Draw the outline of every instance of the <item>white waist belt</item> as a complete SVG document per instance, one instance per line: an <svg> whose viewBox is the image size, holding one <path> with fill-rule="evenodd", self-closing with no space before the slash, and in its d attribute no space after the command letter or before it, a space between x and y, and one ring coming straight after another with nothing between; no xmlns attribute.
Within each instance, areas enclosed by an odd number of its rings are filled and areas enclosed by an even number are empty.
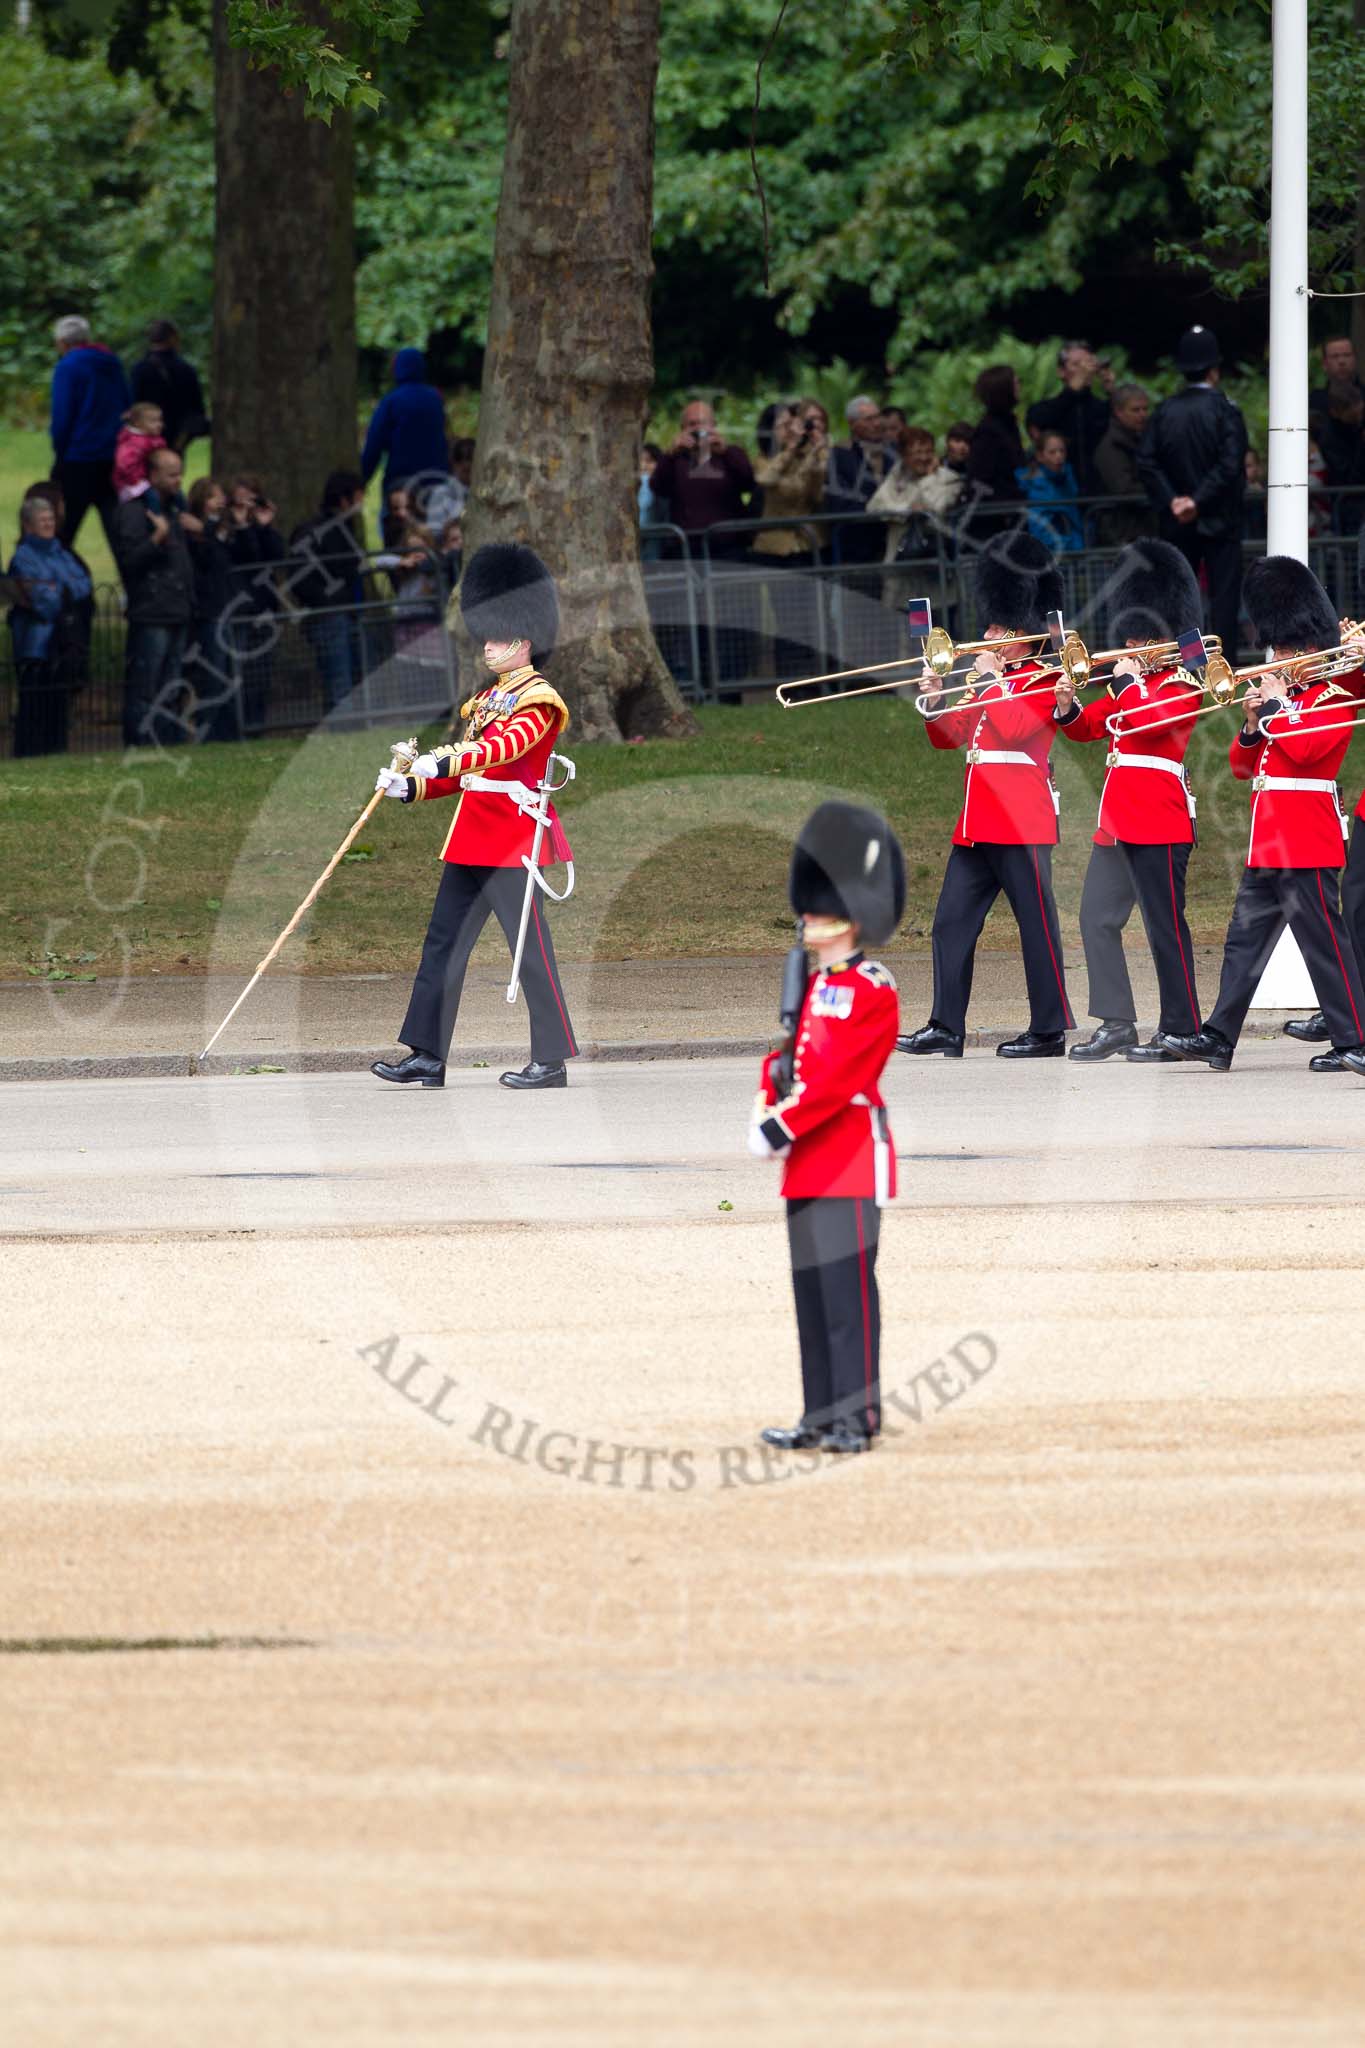
<svg viewBox="0 0 1365 2048"><path fill-rule="evenodd" d="M504 795L513 801L521 811L533 813L538 810L541 800L541 792L517 780L497 780L469 772L460 778L463 789Z"/></svg>
<svg viewBox="0 0 1365 2048"><path fill-rule="evenodd" d="M1292 791L1314 793L1329 793L1335 797L1338 793L1338 786L1335 780L1283 777L1274 775L1260 774L1253 779L1252 786L1254 790Z"/></svg>
<svg viewBox="0 0 1365 2048"><path fill-rule="evenodd" d="M1183 763L1167 757L1160 757L1129 753L1122 753L1112 749L1106 758L1106 765L1111 768L1125 765L1171 773L1183 779L1184 770Z"/></svg>
<svg viewBox="0 0 1365 2048"><path fill-rule="evenodd" d="M1047 773L1046 764L1039 763L1032 755L1022 752L989 749L973 746L967 750L966 758L969 764L1006 765L1026 765Z"/></svg>

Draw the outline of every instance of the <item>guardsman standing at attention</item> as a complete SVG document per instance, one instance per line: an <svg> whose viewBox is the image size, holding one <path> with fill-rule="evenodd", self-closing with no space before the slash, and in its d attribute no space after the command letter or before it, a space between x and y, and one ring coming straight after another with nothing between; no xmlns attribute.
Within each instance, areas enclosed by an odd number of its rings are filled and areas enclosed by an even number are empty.
<svg viewBox="0 0 1365 2048"><path fill-rule="evenodd" d="M831 800L811 814L797 840L790 869L789 899L801 925L798 944L789 956L782 1011L791 1036L765 1061L749 1133L752 1154L785 1161L783 1183L803 1380L803 1415L796 1427L765 1429L763 1439L779 1448L855 1453L868 1449L880 1428L880 1311L876 1272L881 1207L895 1195L895 1156L879 1082L896 1040L899 1012L895 981L885 967L864 957L863 944L882 945L893 935L905 908L905 871L901 847L884 819L870 810Z"/></svg>
<svg viewBox="0 0 1365 2048"><path fill-rule="evenodd" d="M982 679L973 700L943 709L941 682L926 669L923 698L929 739L937 749L967 748L963 801L932 927L933 997L929 1024L897 1042L903 1053L962 1056L976 946L988 913L1003 890L1020 931L1030 1008L1030 1028L995 1049L1005 1058L1063 1057L1066 1030L1075 1024L1064 982L1062 946L1051 879L1051 851L1058 838L1058 800L1049 769L1055 731L1052 677L1031 652L1030 640L1045 633L1048 613L1061 611L1062 583L1051 556L1039 541L1020 530L997 535L978 555L975 571L977 606L990 648L975 658Z"/></svg>
<svg viewBox="0 0 1365 2048"><path fill-rule="evenodd" d="M514 1089L561 1088L567 1084L565 1061L577 1052L550 934L525 862L536 842L535 813L541 803L548 808L549 830L542 835L541 866L571 858L557 817L537 791L569 716L566 704L538 670L554 649L559 620L557 592L549 571L531 548L499 543L479 548L465 569L460 589L460 611L493 676L490 685L461 707L466 729L458 746L420 757L407 776L385 767L375 787L407 804L454 796L458 805L440 857L445 864L400 1038L412 1051L402 1062L374 1062L371 1071L386 1081L442 1087L468 959L490 913L496 916L514 953L529 885L529 917L520 969L531 1022L531 1061L523 1070L501 1074L501 1084Z"/></svg>
<svg viewBox="0 0 1365 2048"><path fill-rule="evenodd" d="M1170 1061L1174 1057L1155 1041L1138 1046L1136 1009L1121 936L1136 903L1139 907L1158 976L1161 1033L1197 1033L1201 1024L1193 951L1185 910L1187 868L1195 840L1194 805L1183 764L1204 695L1201 681L1171 660L1148 661L1138 655L1115 662L1111 689L1083 707L1075 701L1075 687L1065 675L1057 683L1055 720L1067 740L1108 743L1108 766L1080 907L1080 926L1088 974L1090 1014L1099 1021L1089 1040L1070 1047L1071 1060L1099 1062L1121 1051L1134 1060ZM1110 638L1133 647L1198 633L1202 605L1197 581L1182 553L1169 543L1147 538L1125 546L1116 559L1109 588Z"/></svg>
<svg viewBox="0 0 1365 2048"><path fill-rule="evenodd" d="M1365 992L1339 906L1339 879L1346 852L1346 821L1336 782L1351 735L1342 727L1358 693L1359 676L1299 683L1291 666L1283 675L1254 681L1242 701L1244 720L1229 749L1233 774L1252 788L1250 845L1225 944L1219 998L1202 1032L1160 1036L1161 1044L1182 1059L1204 1061L1212 1070L1227 1071L1258 982L1286 925L1292 930L1309 970L1330 1033L1332 1047L1309 1063L1315 1072L1338 1072L1355 1065L1365 1032ZM1273 660L1334 647L1342 641L1337 616L1320 582L1307 567L1291 557L1267 557L1251 565L1244 593L1257 642L1270 646Z"/></svg>

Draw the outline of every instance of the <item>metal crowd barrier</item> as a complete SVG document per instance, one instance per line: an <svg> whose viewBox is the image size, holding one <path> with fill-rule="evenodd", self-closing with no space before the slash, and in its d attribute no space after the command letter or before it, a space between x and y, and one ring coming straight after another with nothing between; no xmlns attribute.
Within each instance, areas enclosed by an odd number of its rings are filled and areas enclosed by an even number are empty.
<svg viewBox="0 0 1365 2048"><path fill-rule="evenodd" d="M199 740L232 740L313 728L324 720L337 730L429 723L448 714L460 697L455 645L443 622L447 595L440 582L429 597L380 593L375 586L386 572L367 565L363 575L370 593L363 602L300 608L289 590L313 565L301 557L238 573L239 588L221 619L191 630L176 686L167 691L155 722L162 744ZM123 592L98 585L89 606L66 623L64 652L40 673L30 666L20 676L8 631L0 636L0 759L24 753L113 751L123 747L128 631Z"/></svg>
<svg viewBox="0 0 1365 2048"><path fill-rule="evenodd" d="M962 521L925 522L911 559L883 559L894 522L872 515L739 520L690 536L673 523L642 530L642 578L654 638L683 695L698 704L730 701L804 674L869 668L907 653L902 607L909 597L929 597L937 620L958 638L971 638L987 623L975 615L972 556L990 530L977 507ZM444 625L445 589L433 557L433 596L381 592L381 571L366 557L366 600L302 609L295 591L317 563L295 557L238 572L241 586L226 618L191 642L170 711L174 737L230 739L311 728L325 719L338 729L427 723L447 715L461 695L456 648ZM122 591L102 585L88 608L88 634L45 673L17 674L10 633L0 631L0 754L115 750L122 747L127 628ZM1067 617L1093 645L1109 643L1107 588L1120 539L1154 530L1155 518L1145 499L1109 497L1074 501L1087 545L1059 555ZM1365 529L1350 531L1365 495L1345 486L1312 493L1320 531L1310 539L1310 561L1342 616L1365 617ZM1029 506L991 509L989 520L1029 526ZM772 551L794 533L803 545L795 562ZM1265 551L1264 532L1242 542L1247 561ZM1264 507L1249 499L1250 524ZM1244 659L1253 654L1244 621Z"/></svg>

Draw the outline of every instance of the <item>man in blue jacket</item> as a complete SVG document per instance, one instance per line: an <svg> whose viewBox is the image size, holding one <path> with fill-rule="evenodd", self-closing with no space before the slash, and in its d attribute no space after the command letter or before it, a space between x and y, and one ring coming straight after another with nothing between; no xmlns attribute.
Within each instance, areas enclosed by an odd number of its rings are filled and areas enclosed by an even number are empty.
<svg viewBox="0 0 1365 2048"><path fill-rule="evenodd" d="M61 486L65 503L65 521L60 540L72 548L86 513L92 506L97 510L113 547L112 522L117 499L111 478L117 436L130 400L129 386L119 357L92 339L88 321L71 314L58 320L53 329L58 358L51 380L50 427L54 456L52 476Z"/></svg>
<svg viewBox="0 0 1365 2048"><path fill-rule="evenodd" d="M399 349L392 364L394 386L380 401L371 418L362 453L362 475L367 485L382 461L385 465L384 494L400 486L410 486L419 479L428 486L450 474L443 402L439 391L428 381L425 355L418 348Z"/></svg>

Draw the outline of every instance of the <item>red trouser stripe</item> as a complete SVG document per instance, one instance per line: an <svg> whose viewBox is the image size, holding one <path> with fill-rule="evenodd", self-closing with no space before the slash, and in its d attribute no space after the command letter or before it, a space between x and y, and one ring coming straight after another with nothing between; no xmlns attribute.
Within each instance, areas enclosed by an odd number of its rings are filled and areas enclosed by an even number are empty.
<svg viewBox="0 0 1365 2048"><path fill-rule="evenodd" d="M538 900L533 899L532 907L537 937L546 971L572 1056L577 1054L576 1042L562 1000L558 978L551 966L543 936Z"/></svg>
<svg viewBox="0 0 1365 2048"><path fill-rule="evenodd" d="M864 1347L865 1385L867 1400L865 1412L869 1431L876 1429L872 1398L872 1352L869 1295L864 1234L861 1215L861 1202L855 1198L855 1217L858 1247L859 1271Z"/></svg>
<svg viewBox="0 0 1365 2048"><path fill-rule="evenodd" d="M1074 1028L1074 1018L1066 993L1063 978L1053 945L1047 916L1045 900L1041 884L1041 874L1036 849L1030 849L1034 871L1042 924L1066 1022L1068 1028Z"/></svg>
<svg viewBox="0 0 1365 2048"><path fill-rule="evenodd" d="M1360 1043L1363 1036L1360 1019L1357 1012L1351 987L1327 907L1319 868L1315 873L1321 907L1341 975L1351 1013L1356 1034L1356 1042Z"/></svg>
<svg viewBox="0 0 1365 2048"><path fill-rule="evenodd" d="M1168 869L1173 925L1188 997L1190 1011L1195 1031L1200 1030L1201 1023L1180 931L1180 922L1174 884L1173 859L1173 849L1168 845Z"/></svg>

